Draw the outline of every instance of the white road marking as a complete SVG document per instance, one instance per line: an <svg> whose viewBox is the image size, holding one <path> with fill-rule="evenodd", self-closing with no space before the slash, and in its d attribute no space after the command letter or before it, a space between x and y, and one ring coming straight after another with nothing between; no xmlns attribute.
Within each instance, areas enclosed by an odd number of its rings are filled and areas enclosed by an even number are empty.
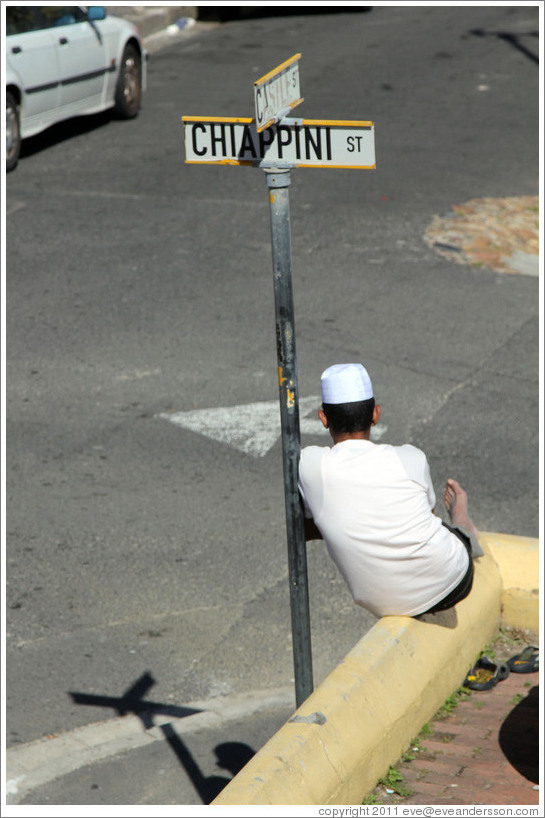
<svg viewBox="0 0 545 818"><path fill-rule="evenodd" d="M264 456L273 446L281 433L279 400L274 400L227 407L222 407L181 412L171 414L165 413L159 416L181 427L228 445L256 458ZM319 396L299 399L300 417L319 407Z"/></svg>
<svg viewBox="0 0 545 818"><path fill-rule="evenodd" d="M6 210L6 216L12 215L12 214L25 207L26 206L26 202L22 201L14 201Z"/></svg>
<svg viewBox="0 0 545 818"><path fill-rule="evenodd" d="M107 190L92 191L88 189L82 190L57 189L53 188L48 193L61 196L70 196L90 198L90 197L99 198L130 200L141 200L146 198L146 194L139 194Z"/></svg>
<svg viewBox="0 0 545 818"><path fill-rule="evenodd" d="M233 406L202 409L172 413L163 413L159 416L178 426L230 446L255 458L263 457L273 447L281 433L279 400L273 400ZM301 434L309 435L328 434L316 414L322 400L318 395L299 399L300 425ZM385 425L378 425L371 430L372 440L379 440L387 430Z"/></svg>
<svg viewBox="0 0 545 818"><path fill-rule="evenodd" d="M137 380L161 374L161 368L154 368L156 369L145 370L141 370L135 369L115 377L115 381Z"/></svg>

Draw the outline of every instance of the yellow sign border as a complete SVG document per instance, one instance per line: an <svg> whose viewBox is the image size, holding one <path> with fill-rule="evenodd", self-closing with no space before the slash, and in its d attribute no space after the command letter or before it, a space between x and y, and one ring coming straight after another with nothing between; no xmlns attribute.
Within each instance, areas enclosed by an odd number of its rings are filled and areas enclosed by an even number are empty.
<svg viewBox="0 0 545 818"><path fill-rule="evenodd" d="M338 165L329 163L327 164L292 164L286 167L287 169L294 168L312 168L335 169L376 170L376 163L372 165ZM244 166L256 166L256 161L225 159L221 160L203 160L199 161L193 160L184 160L184 164L189 164L200 165L204 164L219 165ZM285 167L280 164L270 165L271 169ZM269 166L258 165L259 167L267 169Z"/></svg>
<svg viewBox="0 0 545 818"><path fill-rule="evenodd" d="M302 57L302 53L297 53L263 76L254 82L254 86L259 86L263 84L271 79L284 70L292 64L297 61Z"/></svg>
<svg viewBox="0 0 545 818"><path fill-rule="evenodd" d="M374 127L374 121L346 120L332 120L304 119L294 118L288 124L327 126L346 127L366 127L370 128ZM210 116L206 117L182 116L181 118L182 122L218 122L250 124L256 123L256 119L247 117L224 117Z"/></svg>

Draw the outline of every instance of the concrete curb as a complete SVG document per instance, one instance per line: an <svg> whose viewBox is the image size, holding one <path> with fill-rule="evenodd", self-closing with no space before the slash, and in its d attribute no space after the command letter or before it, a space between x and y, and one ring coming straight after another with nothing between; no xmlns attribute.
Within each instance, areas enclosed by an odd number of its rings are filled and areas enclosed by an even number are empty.
<svg viewBox="0 0 545 818"><path fill-rule="evenodd" d="M383 617L365 636L286 723L214 800L213 805L274 804L361 804L364 796L371 790L449 695L460 686L479 652L499 629L504 591L515 588L515 577L500 575L500 566L507 572L517 549L524 553L530 566L538 541L485 533L480 539L485 555L476 561L474 587L471 595L452 610L415 619L404 617ZM537 598L531 586L538 582L530 567L525 582L530 588L520 588L522 596L530 597L537 613ZM499 567L495 557L496 552L503 555ZM514 607L509 605L509 615L514 615Z"/></svg>
<svg viewBox="0 0 545 818"><path fill-rule="evenodd" d="M480 533L480 541L488 546L499 568L502 579L502 624L509 627L517 627L535 632L539 632L539 543L537 539L526 537L517 537L510 535L485 533Z"/></svg>

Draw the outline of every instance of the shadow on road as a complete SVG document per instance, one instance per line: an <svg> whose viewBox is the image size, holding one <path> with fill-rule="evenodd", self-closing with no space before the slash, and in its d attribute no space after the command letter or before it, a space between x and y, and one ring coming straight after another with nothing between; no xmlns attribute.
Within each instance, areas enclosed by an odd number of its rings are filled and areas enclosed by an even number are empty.
<svg viewBox="0 0 545 818"><path fill-rule="evenodd" d="M204 776L200 768L187 747L170 723L158 726L186 772L203 804L209 804L254 755L255 751L246 744L239 742L226 742L217 745L214 750L217 759L216 766L232 773L229 777L216 775ZM143 698L156 682L150 672L146 672L121 696L117 697L69 691L69 694L75 704L111 708L120 716L132 714L140 718L145 729L150 729L154 726L153 715L167 715L177 718L183 718L203 711L198 709L169 705L147 700Z"/></svg>
<svg viewBox="0 0 545 818"><path fill-rule="evenodd" d="M125 122L125 120L118 120L111 109L100 113L77 117L57 123L37 135L22 140L20 158L24 159L63 142L92 132L109 124L114 121ZM127 124L131 124L131 120L126 120Z"/></svg>
<svg viewBox="0 0 545 818"><path fill-rule="evenodd" d="M527 32L523 35L519 35L508 32L502 32L488 31L481 29L473 29L470 33L475 36L482 37L495 37L504 41L519 51L532 61L539 65L539 56L522 43L520 39L521 36L529 36L536 38L536 47L538 43L538 31L533 31Z"/></svg>
<svg viewBox="0 0 545 818"><path fill-rule="evenodd" d="M228 777L215 775L205 777L190 752L180 737L174 730L172 725L168 724L161 727L167 741L180 761L204 805L210 804L230 781L248 762L254 756L255 752L252 748L242 742L228 742L217 745L214 749L217 759L216 766L231 772L232 776Z"/></svg>
<svg viewBox="0 0 545 818"><path fill-rule="evenodd" d="M146 672L120 697L115 697L75 692L68 692L75 704L112 708L120 716L131 714L138 716L147 730L153 727L153 715L166 715L178 718L183 718L203 711L191 708L174 706L146 700L142 698L156 682L150 673Z"/></svg>
<svg viewBox="0 0 545 818"><path fill-rule="evenodd" d="M371 10L373 6L344 6L340 5L320 6L274 6L264 5L262 6L202 6L198 7L198 19L204 21L214 20L212 21L226 22L243 19L277 16L306 15L310 14L315 15L349 13L366 12Z"/></svg>

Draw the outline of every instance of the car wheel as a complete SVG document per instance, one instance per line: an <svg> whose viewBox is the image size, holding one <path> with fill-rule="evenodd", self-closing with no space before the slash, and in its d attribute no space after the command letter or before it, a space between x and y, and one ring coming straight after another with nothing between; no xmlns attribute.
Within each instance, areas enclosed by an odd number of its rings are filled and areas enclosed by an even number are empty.
<svg viewBox="0 0 545 818"><path fill-rule="evenodd" d="M128 43L124 50L117 82L115 96L115 109L117 114L124 118L131 118L136 116L140 107L141 95L141 57L136 47Z"/></svg>
<svg viewBox="0 0 545 818"><path fill-rule="evenodd" d="M19 108L15 98L12 93L6 91L6 171L12 171L16 166L19 159L21 144L20 125Z"/></svg>

